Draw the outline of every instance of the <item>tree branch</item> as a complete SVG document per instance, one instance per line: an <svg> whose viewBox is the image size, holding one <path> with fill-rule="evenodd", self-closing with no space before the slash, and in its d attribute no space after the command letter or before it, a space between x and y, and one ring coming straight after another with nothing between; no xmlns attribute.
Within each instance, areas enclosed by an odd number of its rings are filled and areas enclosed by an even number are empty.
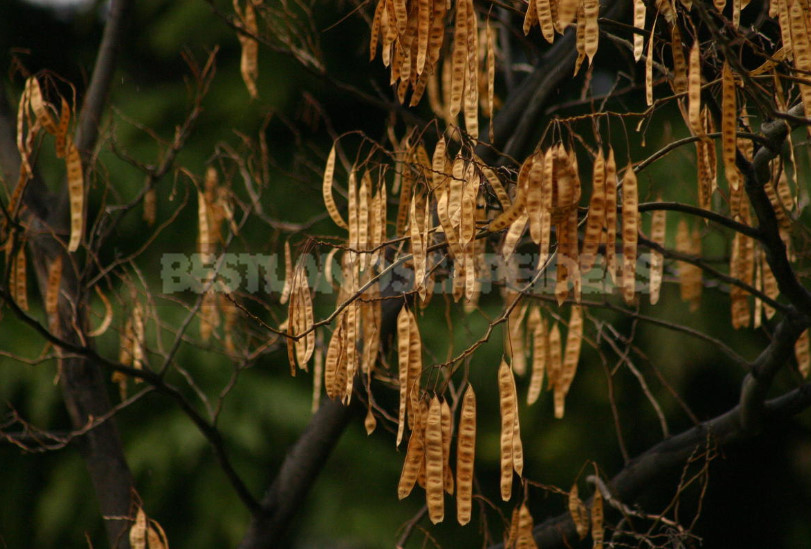
<svg viewBox="0 0 811 549"><path fill-rule="evenodd" d="M676 467L682 466L696 448L705 444L708 436L720 446L752 437L753 433L742 428L739 420L740 405L727 412L657 444L635 458L607 483L616 499L627 503L631 502L647 491L657 480ZM563 513L536 526L534 530L534 537L539 546L548 549L575 545L579 539L569 513ZM764 416L769 423L779 423L811 407L811 384L806 384L786 394L765 403ZM496 544L489 549L502 549L504 544Z"/></svg>

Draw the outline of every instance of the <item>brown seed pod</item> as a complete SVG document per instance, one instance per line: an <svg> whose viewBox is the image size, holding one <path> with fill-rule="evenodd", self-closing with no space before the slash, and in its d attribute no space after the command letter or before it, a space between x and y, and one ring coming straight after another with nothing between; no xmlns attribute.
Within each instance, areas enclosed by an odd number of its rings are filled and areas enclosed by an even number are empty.
<svg viewBox="0 0 811 549"><path fill-rule="evenodd" d="M409 440L403 467L398 485L398 498L403 499L409 495L413 488L422 467L424 467L425 437L424 423L425 417L415 423L412 431Z"/></svg>
<svg viewBox="0 0 811 549"><path fill-rule="evenodd" d="M734 76L728 62L725 60L722 71L722 120L721 124L722 136L722 154L725 171L730 190L738 190L740 186L741 175L737 167L735 158L736 154L736 138L737 116L735 85Z"/></svg>
<svg viewBox="0 0 811 549"><path fill-rule="evenodd" d="M644 0L633 0L634 16L634 27L639 31L643 31L645 27L646 8ZM640 32L635 32L633 38L633 53L635 61L639 61L642 56L644 45L644 35Z"/></svg>
<svg viewBox="0 0 811 549"><path fill-rule="evenodd" d="M537 16L544 39L551 44L554 40L555 30L551 4L553 0L535 0L534 4L537 11Z"/></svg>
<svg viewBox="0 0 811 549"><path fill-rule="evenodd" d="M678 25L673 25L669 27L671 38L671 49L673 61L673 78L670 83L675 94L687 92L688 88L688 81L687 62L685 59L680 31Z"/></svg>
<svg viewBox="0 0 811 549"><path fill-rule="evenodd" d="M500 460L501 466L501 496L504 501L508 501L511 497L512 491L514 460L514 454L516 398L514 380L512 371L506 361L502 360L498 373L498 378L501 418Z"/></svg>
<svg viewBox="0 0 811 549"><path fill-rule="evenodd" d="M524 502L520 507L517 519L518 525L516 529L516 536L515 549L537 549L533 534L533 519L526 504Z"/></svg>
<svg viewBox="0 0 811 549"><path fill-rule="evenodd" d="M652 305L657 303L659 298L663 274L664 261L661 252L652 249L650 253L650 302ZM666 210L657 210L653 212L651 220L651 240L660 246L664 246L665 242L666 220ZM656 200L661 202L661 196Z"/></svg>
<svg viewBox="0 0 811 549"><path fill-rule="evenodd" d="M582 249L580 253L581 272L586 273L592 268L596 258L596 253L602 238L602 230L605 223L605 210L606 206L605 193L605 161L602 150L600 148L595 159L592 178L593 182L588 214L588 218L584 235Z"/></svg>
<svg viewBox="0 0 811 549"><path fill-rule="evenodd" d="M84 210L85 194L82 161L78 150L72 140L67 142L66 155L67 174L70 208L70 238L68 246L68 252L75 252L81 243L84 226Z"/></svg>
<svg viewBox="0 0 811 549"><path fill-rule="evenodd" d="M583 540L588 533L590 527L589 518L586 507L580 497L577 482L570 489L568 497L568 509L573 522L575 525L579 539Z"/></svg>
<svg viewBox="0 0 811 549"><path fill-rule="evenodd" d="M645 93L647 106L651 106L653 103L653 54L654 36L653 29L651 29L648 41L648 45L645 62Z"/></svg>
<svg viewBox="0 0 811 549"><path fill-rule="evenodd" d="M558 385L562 367L562 347L560 330L557 322L554 322L552 327L548 332L547 340L548 358L548 388L551 389Z"/></svg>
<svg viewBox="0 0 811 549"><path fill-rule="evenodd" d="M559 375L555 378L554 396L555 418L562 418L564 414L564 400L574 379L579 359L582 344L583 324L582 314L580 306L573 306L571 312L568 329L565 353Z"/></svg>
<svg viewBox="0 0 811 549"><path fill-rule="evenodd" d="M406 420L406 412L408 404L408 385L410 334L410 322L409 313L405 307L402 307L397 318L397 326L399 386L399 411L398 428L396 442L396 446L399 446L404 432Z"/></svg>
<svg viewBox="0 0 811 549"><path fill-rule="evenodd" d="M690 129L697 135L703 135L703 126L701 120L701 77L700 50L699 41L695 39L690 51L689 58L688 87L688 114Z"/></svg>
<svg viewBox="0 0 811 549"><path fill-rule="evenodd" d="M447 400L441 401L441 418L442 432L443 454L443 484L445 492L452 496L454 490L454 480L453 473L450 466L450 452L452 440L453 424L452 412Z"/></svg>
<svg viewBox="0 0 811 549"><path fill-rule="evenodd" d="M17 304L21 310L28 311L27 290L27 276L25 246L22 244L13 259L13 263L10 275L12 279L9 284L12 298Z"/></svg>
<svg viewBox="0 0 811 549"><path fill-rule="evenodd" d="M246 2L244 10L240 10L239 5L239 0L234 0L234 9L237 15L241 20L242 25L246 34L239 33L238 38L242 48L240 64L240 69L243 80L251 97L255 99L258 97L258 90L256 84L256 80L258 77L258 41L254 38L258 33L257 21L254 6L251 1Z"/></svg>
<svg viewBox="0 0 811 549"><path fill-rule="evenodd" d="M604 523L603 500L602 494L598 487L594 492L591 509L591 529L594 549L602 549L604 537Z"/></svg>
<svg viewBox="0 0 811 549"><path fill-rule="evenodd" d="M425 430L425 464L426 486L426 499L430 521L436 525L444 519L444 494L443 490L444 482L443 466L444 462L444 448L442 436L441 405L437 396L434 396L430 403Z"/></svg>
<svg viewBox="0 0 811 549"><path fill-rule="evenodd" d="M617 217L617 193L618 181L616 164L613 150L609 145L609 151L605 166L605 224L606 236L605 243L607 271L614 282L617 272L616 251Z"/></svg>
<svg viewBox="0 0 811 549"><path fill-rule="evenodd" d="M623 196L622 211L623 255L623 276L622 280L623 296L626 303L632 303L635 295L638 231L639 223L637 177L630 163L624 174L622 196Z"/></svg>
<svg viewBox="0 0 811 549"><path fill-rule="evenodd" d="M592 64L593 57L596 53L598 48L599 32L598 20L600 4L599 0L582 0L582 13L584 17L584 50L589 60L589 64Z"/></svg>
<svg viewBox="0 0 811 549"><path fill-rule="evenodd" d="M457 499L457 519L460 525L464 525L470 522L472 505L473 471L475 455L476 423L476 399L472 386L468 385L463 398L457 437L457 462L456 477Z"/></svg>
<svg viewBox="0 0 811 549"><path fill-rule="evenodd" d="M326 209L333 221L341 228L348 230L348 225L341 216L334 201L332 189L335 165L336 144L334 143L329 153L324 173L322 188L322 193Z"/></svg>
<svg viewBox="0 0 811 549"><path fill-rule="evenodd" d="M811 370L811 351L809 351L809 331L807 328L800 336L796 342L794 347L795 355L798 365L798 370L804 379L808 379L809 370Z"/></svg>
<svg viewBox="0 0 811 549"><path fill-rule="evenodd" d="M532 335L533 347L533 356L530 382L527 399L528 405L534 404L539 397L543 384L543 380L546 367L548 350L546 342L548 337L547 334L546 320L541 316L539 308L535 305L530 311L528 322L528 327Z"/></svg>

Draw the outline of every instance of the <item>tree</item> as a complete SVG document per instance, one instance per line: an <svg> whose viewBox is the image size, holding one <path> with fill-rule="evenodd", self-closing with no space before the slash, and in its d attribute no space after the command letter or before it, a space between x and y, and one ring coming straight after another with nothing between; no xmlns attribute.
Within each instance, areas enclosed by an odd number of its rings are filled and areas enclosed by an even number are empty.
<svg viewBox="0 0 811 549"><path fill-rule="evenodd" d="M740 3L536 0L506 3L385 0L370 3L206 2L172 9L156 2L137 12L131 0L111 0L87 83L16 55L0 94L0 159L3 181L3 319L8 369L58 381L67 418L37 413L34 380L9 396L0 435L28 460L43 452L65 461L77 450L85 465L109 546L157 547L172 544L212 544L211 532L241 547L274 547L306 538L295 518L306 512L310 493L345 431L362 422L393 475L361 468L338 474L340 490L357 474L366 498L403 499L397 544L440 543L554 547L580 544L685 547L723 537L707 523L744 489L782 486L749 477L720 501L715 491L725 472L768 454L769 434L807 428L809 341L811 295L806 288L805 133L811 125L811 11L806 0ZM173 54L169 70L136 64L136 24L205 24L192 46ZM767 470L771 479L805 483L781 506L782 528L767 532L773 545L809 542L806 534L794 534L811 491L799 473ZM174 474L217 495L224 479L230 497L214 531L193 508L217 497L167 490L145 473L157 467L170 486ZM144 101L140 119L115 99L138 99L116 75L175 82L168 99ZM217 464L194 475L175 463L205 453ZM280 407L278 433L263 433L266 402ZM690 380L711 375L714 382L695 390ZM229 109L251 119L225 119ZM285 443L263 448L271 436Z"/></svg>

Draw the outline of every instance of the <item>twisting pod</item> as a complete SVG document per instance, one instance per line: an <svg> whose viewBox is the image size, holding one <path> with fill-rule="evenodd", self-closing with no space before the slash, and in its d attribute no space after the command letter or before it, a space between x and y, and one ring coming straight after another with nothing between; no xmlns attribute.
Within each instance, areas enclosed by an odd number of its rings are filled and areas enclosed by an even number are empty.
<svg viewBox="0 0 811 549"><path fill-rule="evenodd" d="M322 189L322 193L326 209L332 220L340 227L346 230L349 228L346 222L341 216L334 201L332 189L335 165L336 145L334 142L328 156L323 178Z"/></svg>

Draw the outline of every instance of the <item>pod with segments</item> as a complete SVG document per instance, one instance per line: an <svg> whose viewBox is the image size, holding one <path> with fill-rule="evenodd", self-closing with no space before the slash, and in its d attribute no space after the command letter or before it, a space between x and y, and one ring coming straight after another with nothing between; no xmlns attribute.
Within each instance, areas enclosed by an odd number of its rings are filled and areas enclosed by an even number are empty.
<svg viewBox="0 0 811 549"><path fill-rule="evenodd" d="M531 376L527 399L527 403L530 405L536 402L540 395L543 384L543 380L546 368L547 359L546 330L546 320L541 316L539 308L536 306L531 309L528 321L528 327L530 327L533 345L533 352Z"/></svg>
<svg viewBox="0 0 811 549"><path fill-rule="evenodd" d="M501 479L500 483L502 500L507 501L511 498L512 490L514 463L514 445L516 400L514 380L512 370L506 361L502 360L498 373L498 381L501 416L501 437L500 447Z"/></svg>
<svg viewBox="0 0 811 549"><path fill-rule="evenodd" d="M457 519L460 525L465 525L470 521L472 508L473 471L475 455L476 423L476 398L472 386L468 385L463 398L458 428L457 443L456 489L457 493Z"/></svg>
<svg viewBox="0 0 811 549"><path fill-rule="evenodd" d="M82 161L78 150L72 141L68 141L66 149L67 178L70 208L70 238L68 246L68 252L75 252L81 243L84 226L84 211L85 193Z"/></svg>
<svg viewBox="0 0 811 549"><path fill-rule="evenodd" d="M594 492L591 509L591 530L593 542L593 547L596 549L602 549L604 537L604 522L603 499L602 494L598 487Z"/></svg>
<svg viewBox="0 0 811 549"><path fill-rule="evenodd" d="M808 379L809 370L811 370L811 352L809 349L809 330L805 329L795 343L794 350L798 366L798 370L804 379Z"/></svg>
<svg viewBox="0 0 811 549"><path fill-rule="evenodd" d="M453 473L450 466L450 452L452 440L453 424L452 412L447 400L441 401L441 417L443 452L443 484L445 492L452 496L454 489L454 480Z"/></svg>
<svg viewBox="0 0 811 549"><path fill-rule="evenodd" d="M341 216L335 203L332 190L335 166L336 144L334 143L328 156L322 183L322 194L327 212L333 221L340 227L346 230L350 229L346 222Z"/></svg>
<svg viewBox="0 0 811 549"><path fill-rule="evenodd" d="M432 523L436 524L444 519L444 476L443 472L444 458L444 446L443 442L441 405L437 396L434 396L431 401L425 426L425 455L426 497L429 516Z"/></svg>
<svg viewBox="0 0 811 549"><path fill-rule="evenodd" d="M580 497L577 483L575 483L570 490L568 496L568 508L571 519L575 525L578 536L581 540L585 538L588 533L590 527L589 518L586 507Z"/></svg>
<svg viewBox="0 0 811 549"><path fill-rule="evenodd" d="M408 309L402 307L397 318L397 333L399 384L399 405L398 428L396 441L396 445L399 446L403 436L406 420L406 413L408 405L408 386L410 335L410 321Z"/></svg>
<svg viewBox="0 0 811 549"><path fill-rule="evenodd" d="M588 217L585 230L582 249L580 254L581 268L582 273L586 273L593 267L599 245L602 240L603 228L605 221L606 208L605 191L605 161L602 149L599 149L595 159L592 179L593 183L588 212Z"/></svg>
<svg viewBox="0 0 811 549"><path fill-rule="evenodd" d="M23 243L19 248L13 259L11 272L10 288L12 298L17 304L21 310L28 311L27 288L27 275L25 247Z"/></svg>
<svg viewBox="0 0 811 549"><path fill-rule="evenodd" d="M650 280L649 284L650 292L650 302L652 305L657 303L659 298L663 275L664 262L662 253L655 249L651 249L650 254ZM651 240L656 244L663 247L665 243L666 229L666 210L657 210L653 212L651 219ZM660 201L661 197L656 200Z"/></svg>
<svg viewBox="0 0 811 549"><path fill-rule="evenodd" d="M582 14L584 17L584 50L589 60L590 65L598 49L599 31L598 23L600 3L599 0L582 0Z"/></svg>
<svg viewBox="0 0 811 549"><path fill-rule="evenodd" d="M424 464L425 442L424 419L416 422L410 436L403 467L398 485L398 498L403 499L410 494ZM440 434L440 443L441 441L441 432Z"/></svg>
<svg viewBox="0 0 811 549"><path fill-rule="evenodd" d="M622 226L623 244L623 274L622 279L623 297L626 303L632 303L635 295L638 231L639 223L637 177L630 163L625 172L623 180Z"/></svg>
<svg viewBox="0 0 811 549"><path fill-rule="evenodd" d="M634 26L637 31L643 31L645 26L646 10L646 6L644 0L633 0L633 8ZM635 32L633 38L633 52L634 60L638 62L642 55L644 47L644 35L640 32Z"/></svg>
<svg viewBox="0 0 811 549"><path fill-rule="evenodd" d="M722 71L722 118L721 122L722 142L722 155L726 177L731 190L739 190L741 176L736 164L736 149L737 113L735 83L734 76L728 62L725 60Z"/></svg>

